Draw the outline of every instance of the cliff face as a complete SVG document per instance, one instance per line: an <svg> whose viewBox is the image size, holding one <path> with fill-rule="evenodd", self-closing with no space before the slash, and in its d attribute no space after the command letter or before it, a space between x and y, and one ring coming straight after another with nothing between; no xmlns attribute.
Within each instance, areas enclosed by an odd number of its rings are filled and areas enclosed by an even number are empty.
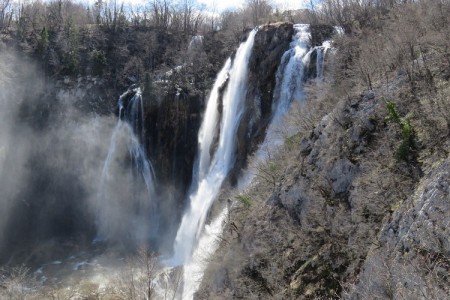
<svg viewBox="0 0 450 300"><path fill-rule="evenodd" d="M198 133L202 118L201 113L203 109L205 100L205 96L200 93L194 93L186 91L182 91L177 94L173 93L166 94L158 105L155 103L148 105L145 118L146 130L145 134L146 138L146 145L152 162L157 174L158 183L162 185L167 185L180 188L177 196L181 198L191 180L193 165L197 153ZM152 99L149 101L156 101Z"/></svg>

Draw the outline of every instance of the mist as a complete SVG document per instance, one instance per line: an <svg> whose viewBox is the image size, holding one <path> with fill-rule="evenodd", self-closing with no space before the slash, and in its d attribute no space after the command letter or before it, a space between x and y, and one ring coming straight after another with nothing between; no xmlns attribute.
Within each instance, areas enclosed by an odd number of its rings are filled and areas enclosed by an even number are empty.
<svg viewBox="0 0 450 300"><path fill-rule="evenodd" d="M142 203L147 196L143 180L137 180L132 171L127 144L131 137L124 126L118 133L115 150L107 171L107 180L101 183L101 177L111 140L111 136L119 118L112 113L107 116L81 110L76 106L80 93L59 90L51 80L46 81L43 75L31 62L2 50L0 57L0 152L0 264L24 263L31 265L55 259L59 256L91 246L93 242L106 242L129 247L146 242L151 232L155 231L147 217L148 210ZM117 102L117 98L110 101Z"/></svg>

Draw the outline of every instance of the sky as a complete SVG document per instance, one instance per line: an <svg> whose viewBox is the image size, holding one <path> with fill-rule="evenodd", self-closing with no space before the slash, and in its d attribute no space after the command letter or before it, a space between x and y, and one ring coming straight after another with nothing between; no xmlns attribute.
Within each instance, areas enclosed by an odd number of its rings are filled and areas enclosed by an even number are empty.
<svg viewBox="0 0 450 300"><path fill-rule="evenodd" d="M205 10L213 11L218 12L222 12L226 10L231 10L242 7L246 1L244 0L196 0L199 4L203 6ZM271 3L282 10L293 9L297 9L304 8L306 4L310 0L269 0L269 3ZM126 3L139 4L145 4L149 2L148 0L117 0L118 3L122 2ZM94 0L90 0L90 2L97 2Z"/></svg>
<svg viewBox="0 0 450 300"><path fill-rule="evenodd" d="M245 4L245 0L198 0L196 1L202 4L205 4L207 8L212 9L215 5L218 11L222 11L235 8L239 8ZM308 0L268 0L273 4L283 10L290 9L299 9L304 7Z"/></svg>

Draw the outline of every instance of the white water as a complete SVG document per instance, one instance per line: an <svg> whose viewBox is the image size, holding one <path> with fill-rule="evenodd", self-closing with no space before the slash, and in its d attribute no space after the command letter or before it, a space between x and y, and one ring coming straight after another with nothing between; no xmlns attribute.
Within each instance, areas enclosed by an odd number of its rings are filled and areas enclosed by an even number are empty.
<svg viewBox="0 0 450 300"><path fill-rule="evenodd" d="M190 196L190 207L184 215L175 240L173 263L178 264L186 263L190 259L199 236L205 222L206 217L210 207L217 196L224 180L234 163L234 153L236 146L235 138L239 122L244 109L244 103L247 86L248 62L254 42L254 37L257 31L253 29L245 43L241 44L237 51L233 64L230 70L230 76L228 84L223 97L223 105L222 118L220 124L220 134L218 146L211 163L206 152L210 152L211 142L214 138L218 115L216 111L217 109L217 98L209 100L207 111L213 113L215 119L207 117L204 119L211 128L206 128L206 123L202 127L202 131L200 137L201 142L199 155L201 162L203 156L203 163L199 163L199 172L197 189ZM228 61L223 69L228 69ZM223 81L223 77L217 79Z"/></svg>
<svg viewBox="0 0 450 300"><path fill-rule="evenodd" d="M113 228L117 228L117 222L129 222L130 225L129 232L132 232L135 239L144 240L149 238L149 235L156 234L158 227L158 216L155 197L154 175L153 168L147 157L142 143L144 111L141 90L138 88L131 91L127 91L120 97L118 102L119 110L119 120L113 132L109 149L102 171L100 185L100 194L98 198L97 211L98 240L113 238L116 233ZM116 158L116 152L117 148L122 140L123 135L127 136L126 141L129 153L132 160L132 171L135 176L141 177L145 185L145 196L136 196L140 193L125 195L126 199L115 199L113 192L108 190L112 186L110 173L113 162ZM135 93L129 100L128 104L124 103L129 96L130 98L130 93ZM122 174L114 174L114 178Z"/></svg>
<svg viewBox="0 0 450 300"><path fill-rule="evenodd" d="M204 41L204 36L200 35L195 35L197 36L192 36L191 40L188 46L188 50L189 52L194 50L196 49L200 49L203 47Z"/></svg>
<svg viewBox="0 0 450 300"><path fill-rule="evenodd" d="M273 111L275 111L273 119L277 124L280 120L280 119L288 110L292 101L300 101L304 99L303 85L302 83L305 71L305 66L309 60L309 42L310 38L309 25L303 24L295 24L294 28L296 32L290 45L290 49L284 53L281 62L280 67L277 72L277 85L274 92L274 104Z"/></svg>
<svg viewBox="0 0 450 300"><path fill-rule="evenodd" d="M194 294L198 289L201 282L210 257L217 250L220 241L219 238L222 234L224 221L225 221L228 214L228 209L225 207L218 216L209 225L205 225L205 229L200 238L197 245L194 250L192 257L184 266L183 289L182 299L192 299Z"/></svg>
<svg viewBox="0 0 450 300"><path fill-rule="evenodd" d="M217 134L219 122L218 118L219 114L218 108L219 92L220 88L225 84L228 78L231 67L231 59L228 59L217 77L209 97L207 106L201 127L199 131L198 144L199 144L198 163L198 170L194 172L194 180L200 181L206 177L211 161L211 156L210 151L214 138Z"/></svg>
<svg viewBox="0 0 450 300"><path fill-rule="evenodd" d="M322 46L315 47L315 48L317 52L316 67L317 75L316 79L323 80L324 76L324 66L325 58L329 49L331 48L331 41L324 41L322 45Z"/></svg>

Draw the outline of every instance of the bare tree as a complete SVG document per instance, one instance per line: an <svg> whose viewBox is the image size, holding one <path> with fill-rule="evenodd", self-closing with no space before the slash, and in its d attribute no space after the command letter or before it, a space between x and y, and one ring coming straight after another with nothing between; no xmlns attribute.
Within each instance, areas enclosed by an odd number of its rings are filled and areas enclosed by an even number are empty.
<svg viewBox="0 0 450 300"><path fill-rule="evenodd" d="M0 0L0 30L8 28L10 26L12 18L11 4L11 0Z"/></svg>
<svg viewBox="0 0 450 300"><path fill-rule="evenodd" d="M153 0L153 2L151 3L153 22L155 26L164 30L167 30L171 21L171 13L170 2L167 0Z"/></svg>
<svg viewBox="0 0 450 300"><path fill-rule="evenodd" d="M272 12L272 8L268 1L266 0L247 0L247 8L248 12L250 15L253 25L254 26L260 25L262 23L266 20L271 13Z"/></svg>

